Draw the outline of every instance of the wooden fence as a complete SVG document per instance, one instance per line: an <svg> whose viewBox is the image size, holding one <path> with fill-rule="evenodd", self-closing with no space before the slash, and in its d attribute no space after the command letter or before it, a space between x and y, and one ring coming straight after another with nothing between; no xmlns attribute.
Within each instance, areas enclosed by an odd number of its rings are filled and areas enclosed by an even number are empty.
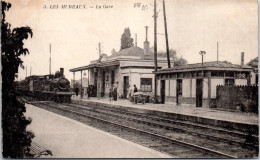
<svg viewBox="0 0 260 160"><path fill-rule="evenodd" d="M236 110L244 112L249 112L258 113L258 86L254 85L250 85L252 86L217 86L216 105L217 108L227 110Z"/></svg>

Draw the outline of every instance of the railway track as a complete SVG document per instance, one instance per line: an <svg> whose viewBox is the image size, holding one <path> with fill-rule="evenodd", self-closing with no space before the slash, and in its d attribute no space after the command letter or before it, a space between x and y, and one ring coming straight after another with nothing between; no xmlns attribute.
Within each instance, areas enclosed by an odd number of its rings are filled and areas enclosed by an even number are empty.
<svg viewBox="0 0 260 160"><path fill-rule="evenodd" d="M116 117L115 120L121 119L125 119L128 121L132 121L137 123L135 124L128 124L134 126L141 128L148 125L146 129L152 132L182 141L187 143L191 142L196 145L202 146L213 150L217 150L230 155L234 155L238 157L253 157L254 154L258 154L258 145L248 144L249 145L244 144L246 135L238 132L235 132L230 135L231 131L224 132L225 130L214 127L206 128L204 125L203 129L200 128L198 129L198 124L193 124L192 128L190 125L192 124L188 123L189 127L185 126L185 122L182 123L182 125L176 125L176 120L171 120L170 122L166 123L164 118L156 117L150 115L130 112L123 111L117 110L110 111L112 110L108 107L100 107L96 106L92 108L93 112L99 112L99 114L106 115L109 117ZM81 108L83 107L78 105L72 104L68 104L74 108ZM225 133L220 134L215 131L220 131ZM84 107L87 108L91 110L91 108L92 107ZM203 125L199 125L201 127ZM258 139L255 140L258 141Z"/></svg>
<svg viewBox="0 0 260 160"><path fill-rule="evenodd" d="M176 120L166 116L160 117L152 115L140 113L131 112L114 107L113 107L94 106L95 110L103 111L105 110L111 114L116 113L116 114L127 115L131 120L130 116L138 121L138 117L140 119L146 119L149 124L151 120L153 121L162 127L168 128L169 129L181 131L185 132L189 132L191 134L200 134L200 136L205 137L216 140L216 139L222 141L229 141L229 143L241 145L248 145L243 142L247 139L248 134L244 132L232 130L228 130L223 128L218 127L214 127L209 125L194 123L187 121ZM256 135L252 135L252 137L255 142L255 144L247 144L254 147L258 147L258 136ZM79 103L74 103L70 106L77 105L73 107L82 107L78 105L82 105L87 108L93 108L93 106L90 106ZM202 130L206 133L200 133L201 131Z"/></svg>
<svg viewBox="0 0 260 160"><path fill-rule="evenodd" d="M58 112L62 111L64 115L77 120L83 121L87 124L106 131L139 144L146 146L165 153L169 154L174 157L183 158L232 158L245 157L249 155L235 155L229 153L234 153L234 151L226 153L222 151L215 150L215 148L211 149L213 147L208 147L209 145L202 141L197 138L193 135L200 135L197 133L193 133L189 132L185 134L179 130L169 125L151 121L147 119L145 120L136 115L138 113L132 113L135 114L130 116L124 112L119 114L118 111L110 111L98 106L93 107L79 106L78 104L60 105L48 103L39 103L33 105ZM189 143L189 141L185 141L184 139L180 139L180 136L185 137L189 137L191 142L197 141L194 143ZM225 150L228 145L223 142L218 143L218 145L222 145ZM207 141L207 143L211 142L215 141ZM76 117L71 116L73 115L77 115ZM239 149L235 147L236 151ZM179 138L175 136L179 136Z"/></svg>

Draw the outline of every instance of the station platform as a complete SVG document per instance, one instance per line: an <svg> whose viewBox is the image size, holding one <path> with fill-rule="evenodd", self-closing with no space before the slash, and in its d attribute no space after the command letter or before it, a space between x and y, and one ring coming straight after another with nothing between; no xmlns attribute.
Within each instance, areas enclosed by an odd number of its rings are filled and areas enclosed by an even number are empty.
<svg viewBox="0 0 260 160"><path fill-rule="evenodd" d="M142 103L134 104L128 100L124 100L120 99L116 101L110 101L110 99L106 98L97 99L96 97L83 97L82 100L79 96L77 97L73 96L71 100L79 101L83 101L91 103L98 103L100 104L124 107L128 108L129 110L144 111L142 112L148 111L151 113L156 113L157 115L164 114L170 114L173 116L187 120L195 121L215 125L219 125L225 127L232 127L236 129L242 129L240 130L251 128L257 132L258 132L258 115L253 113L234 112L217 110L209 108L201 107L197 107L193 105L188 105L182 104L184 105L179 106L175 104L156 104L150 103L140 104Z"/></svg>
<svg viewBox="0 0 260 160"><path fill-rule="evenodd" d="M29 104L26 104L26 110L25 117L32 117L32 123L28 126L27 130L34 131L35 137L32 141L45 147L53 153L52 157L49 156L45 158L173 158L168 155L164 154L148 148L134 143L113 135L96 129L88 126L82 123L76 121L56 114L39 108Z"/></svg>

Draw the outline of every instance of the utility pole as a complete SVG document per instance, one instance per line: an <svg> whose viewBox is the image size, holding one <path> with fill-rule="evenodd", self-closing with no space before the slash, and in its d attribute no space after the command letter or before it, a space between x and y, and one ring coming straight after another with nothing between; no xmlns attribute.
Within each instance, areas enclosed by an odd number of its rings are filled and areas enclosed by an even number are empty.
<svg viewBox="0 0 260 160"><path fill-rule="evenodd" d="M98 44L99 50L99 58L101 55L101 43Z"/></svg>
<svg viewBox="0 0 260 160"><path fill-rule="evenodd" d="M219 46L217 41L217 63L219 60Z"/></svg>
<svg viewBox="0 0 260 160"><path fill-rule="evenodd" d="M51 43L50 45L50 51L49 64L49 73L51 76Z"/></svg>
<svg viewBox="0 0 260 160"><path fill-rule="evenodd" d="M157 71L157 14L156 7L157 3L156 5L156 0L154 0L154 58L155 68L155 72ZM157 103L158 102L157 97L157 77L155 73L155 78L154 79L155 81L154 85L155 83L154 91L155 93L154 92L155 96L155 103Z"/></svg>
<svg viewBox="0 0 260 160"><path fill-rule="evenodd" d="M27 65L26 67L26 78L27 76Z"/></svg>
<svg viewBox="0 0 260 160"><path fill-rule="evenodd" d="M168 68L171 68L170 60L169 51L168 39L167 26L166 16L165 5L165 1L163 0L163 5L164 19L165 31L166 45L167 60L168 62Z"/></svg>
<svg viewBox="0 0 260 160"><path fill-rule="evenodd" d="M202 57L202 80L204 76L204 75L203 66L204 68L203 63L203 56L207 53L204 51L200 51L199 53Z"/></svg>
<svg viewBox="0 0 260 160"><path fill-rule="evenodd" d="M31 75L32 67L30 67L30 77Z"/></svg>

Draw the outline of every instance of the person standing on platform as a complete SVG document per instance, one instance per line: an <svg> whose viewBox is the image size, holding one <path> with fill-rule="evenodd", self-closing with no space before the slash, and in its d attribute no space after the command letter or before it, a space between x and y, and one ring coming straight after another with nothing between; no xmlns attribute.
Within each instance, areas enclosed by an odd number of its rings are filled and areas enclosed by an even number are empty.
<svg viewBox="0 0 260 160"><path fill-rule="evenodd" d="M77 87L75 87L75 92L77 97L78 96L79 88Z"/></svg>
<svg viewBox="0 0 260 160"><path fill-rule="evenodd" d="M113 100L116 101L117 101L117 87L118 86L114 85L113 92Z"/></svg>
<svg viewBox="0 0 260 160"><path fill-rule="evenodd" d="M111 103L113 100L113 87L111 87L109 91L109 99Z"/></svg>
<svg viewBox="0 0 260 160"><path fill-rule="evenodd" d="M138 90L135 84L134 86L134 92L135 94Z"/></svg>

